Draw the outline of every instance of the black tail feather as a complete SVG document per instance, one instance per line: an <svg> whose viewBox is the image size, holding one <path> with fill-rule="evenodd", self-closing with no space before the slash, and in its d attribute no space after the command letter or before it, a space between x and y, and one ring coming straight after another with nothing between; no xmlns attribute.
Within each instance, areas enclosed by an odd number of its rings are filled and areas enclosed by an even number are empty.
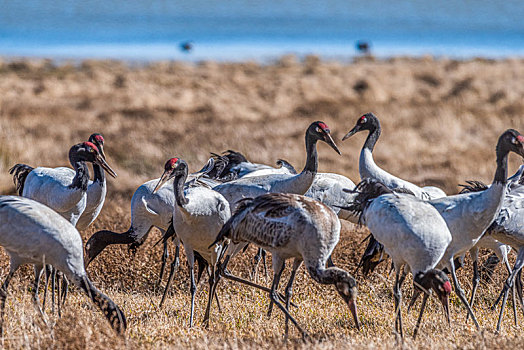
<svg viewBox="0 0 524 350"><path fill-rule="evenodd" d="M380 182L374 179L369 178L365 178L353 189L343 189L343 191L357 194L353 201L347 206L339 208L348 210L359 216L359 224L362 224L362 216L365 209L369 206L373 199L385 194L396 193L402 193L414 195L411 191L403 188L392 190L390 189Z"/></svg>
<svg viewBox="0 0 524 350"><path fill-rule="evenodd" d="M466 193L478 192L486 190L488 187L487 185L480 181L470 180L468 180L466 185L462 184L459 184L460 187L463 187L459 193L461 194Z"/></svg>
<svg viewBox="0 0 524 350"><path fill-rule="evenodd" d="M284 167L292 174L297 174L297 172L295 168L287 161L283 159L278 159L276 163L278 167Z"/></svg>
<svg viewBox="0 0 524 350"><path fill-rule="evenodd" d="M362 267L362 271L365 277L374 270L381 262L386 260L387 256L384 252L384 246L380 243L370 234L368 244L364 252L358 265L357 269Z"/></svg>
<svg viewBox="0 0 524 350"><path fill-rule="evenodd" d="M17 191L20 196L22 196L25 182L28 175L34 168L28 165L24 164L15 164L9 171L9 173L13 175L13 181L16 187Z"/></svg>

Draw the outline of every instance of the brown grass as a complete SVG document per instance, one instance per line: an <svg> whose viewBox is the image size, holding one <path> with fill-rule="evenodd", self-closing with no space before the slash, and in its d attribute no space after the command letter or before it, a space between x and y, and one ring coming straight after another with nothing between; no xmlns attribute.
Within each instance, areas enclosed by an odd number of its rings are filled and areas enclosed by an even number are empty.
<svg viewBox="0 0 524 350"><path fill-rule="evenodd" d="M283 157L301 169L305 156L303 141L305 129L312 120L323 120L330 126L337 141L350 129L361 114L372 110L381 118L383 133L375 151L376 162L394 174L422 185L437 185L454 194L466 178L489 182L494 172L494 146L499 133L510 127L523 131L524 61L514 59L464 61L400 58L384 61L362 60L349 65L310 58L301 63L292 57L284 57L270 66L247 62L238 64L157 62L146 66L132 66L117 62L93 61L57 65L49 61L0 61L0 189L3 194L15 193L7 168L18 162L48 166L67 165L67 149L96 131L104 133L108 160L120 176L109 182L109 192L103 212L91 228L81 234L86 238L99 229L127 230L130 220L129 203L132 193L143 181L160 176L165 159L175 155L184 158L194 170L200 167L210 153L235 148L254 161L271 164ZM175 279L174 288L162 311L157 308L162 293L155 285L159 269L160 249L152 246L159 236L155 230L133 259L124 247L111 247L90 266L89 273L95 283L123 308L129 323L126 341L116 338L105 320L76 289L71 293L63 318L50 317L51 329L43 325L32 306L28 287L33 271L29 268L21 269L11 286L6 309L6 330L0 344L6 348L124 348L190 347L195 348L273 348L282 346L283 318L277 310L269 321L265 315L268 296L241 286L223 282L219 291L223 309L221 313L214 309L209 330L199 327L207 298L207 282L200 283L195 327L188 330L189 294L185 262ZM299 308L292 311L315 340L304 346L293 328L288 348L389 348L397 345L393 331L392 280L383 267L367 280L358 274L359 292L358 303L363 330L357 332L346 307L333 289L315 284L302 269L297 278L294 299ZM493 348L520 347L524 339L520 327L514 327L507 311L502 335L494 335L497 313L489 310L506 275L499 267L493 284L482 285L475 310L484 331L477 333L471 323L464 325L465 311L455 296L451 297L452 327L446 325L441 308L433 299L425 316L419 339L415 343L406 337L405 348ZM358 154L365 135L359 135L341 144L342 158L323 144L319 145L320 169L358 178ZM345 223L340 245L335 249L335 262L352 272L364 247L358 245L368 232ZM232 263L232 270L247 277L254 249ZM417 313L404 314L406 332L411 335ZM469 267L459 274L465 290L471 290ZM2 277L7 273L8 259L3 252L0 263ZM405 300L411 295L410 283L405 283ZM521 161L511 158L511 172ZM521 311L518 322L524 322Z"/></svg>

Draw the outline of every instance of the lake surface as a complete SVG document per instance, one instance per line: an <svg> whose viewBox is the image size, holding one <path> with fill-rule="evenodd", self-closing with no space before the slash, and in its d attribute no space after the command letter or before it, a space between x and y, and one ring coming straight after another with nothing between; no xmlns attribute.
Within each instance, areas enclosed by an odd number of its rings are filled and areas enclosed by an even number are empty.
<svg viewBox="0 0 524 350"><path fill-rule="evenodd" d="M493 57L524 56L524 1L395 1L301 0L238 0L204 1L200 0L162 1L114 0L110 1L34 0L0 0L0 56L31 56L61 58L113 58L137 60L171 59L184 60L196 60L211 59L236 61L250 59L262 61L290 53L299 55L314 54L330 59L349 59L357 54L355 44L358 39L371 43L371 53L381 57L400 55L430 55L464 58L475 56ZM192 50L188 53L181 50L180 43L191 41Z"/></svg>

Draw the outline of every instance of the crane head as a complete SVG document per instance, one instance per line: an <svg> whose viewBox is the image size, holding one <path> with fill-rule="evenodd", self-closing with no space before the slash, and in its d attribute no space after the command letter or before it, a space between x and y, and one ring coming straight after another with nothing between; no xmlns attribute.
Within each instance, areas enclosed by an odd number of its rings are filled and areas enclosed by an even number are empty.
<svg viewBox="0 0 524 350"><path fill-rule="evenodd" d="M94 133L89 137L88 141L94 144L95 144L99 151L102 158L106 159L105 154L103 148L104 144L104 140L103 136L99 133Z"/></svg>
<svg viewBox="0 0 524 350"><path fill-rule="evenodd" d="M354 319L356 327L360 330L360 326L358 318L356 303L356 299L358 292L357 288L356 281L350 274L344 271L342 277L338 279L335 283L336 290L347 304Z"/></svg>
<svg viewBox="0 0 524 350"><path fill-rule="evenodd" d="M442 270L436 269L432 269L424 273L420 272L415 276L414 280L414 284L417 289L430 294L430 290L435 291L437 297L443 306L445 314L449 323L450 323L449 306L449 296L452 290L451 284L448 277ZM413 299L410 303L411 307L415 302L417 297L420 293L414 293Z"/></svg>
<svg viewBox="0 0 524 350"><path fill-rule="evenodd" d="M335 143L330 134L331 132L328 125L321 121L317 121L312 123L308 129L307 134L313 136L316 140L320 140L325 142L331 147L340 155L342 155Z"/></svg>
<svg viewBox="0 0 524 350"><path fill-rule="evenodd" d="M70 150L70 157L71 161L84 161L94 163L99 165L111 176L116 178L117 176L116 172L111 168L102 156L99 151L97 147L94 143L87 141L73 146Z"/></svg>
<svg viewBox="0 0 524 350"><path fill-rule="evenodd" d="M176 158L170 158L165 164L163 173L153 191L155 194L162 186L165 183L178 174L180 174L183 170L181 164L186 164L182 159Z"/></svg>
<svg viewBox="0 0 524 350"><path fill-rule="evenodd" d="M355 126L342 138L342 142L343 141L360 131L367 130L371 131L375 129L379 124L378 118L372 113L366 113L357 119Z"/></svg>
<svg viewBox="0 0 524 350"><path fill-rule="evenodd" d="M520 134L517 130L513 129L508 129L500 136L499 141L497 145L497 149L501 148L505 148L509 151L515 152L519 155L524 158L524 136Z"/></svg>

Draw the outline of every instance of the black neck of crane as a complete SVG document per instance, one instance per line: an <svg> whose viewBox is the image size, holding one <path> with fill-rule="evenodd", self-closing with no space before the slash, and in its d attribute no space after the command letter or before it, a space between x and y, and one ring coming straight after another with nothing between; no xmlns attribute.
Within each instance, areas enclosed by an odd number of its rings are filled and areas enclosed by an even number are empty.
<svg viewBox="0 0 524 350"><path fill-rule="evenodd" d="M173 187L177 204L182 207L188 204L189 200L185 197L184 192L184 185L188 176L188 168L187 164L183 161L181 161L179 172L174 177Z"/></svg>
<svg viewBox="0 0 524 350"><path fill-rule="evenodd" d="M507 180L508 165L507 163L509 151L510 151L506 140L501 136L497 144L496 149L496 162L497 166L493 182L494 183L506 184Z"/></svg>
<svg viewBox="0 0 524 350"><path fill-rule="evenodd" d="M374 148L376 143L378 140L381 133L381 127L379 122L378 119L374 118L372 126L369 129L369 133L367 138L363 146L363 148L367 148L368 149L372 152Z"/></svg>
<svg viewBox="0 0 524 350"><path fill-rule="evenodd" d="M89 176L88 168L85 161L78 159L73 154L70 158L71 163L76 172L75 176L73 179L72 183L68 188L75 189L79 189L86 192L88 186Z"/></svg>
<svg viewBox="0 0 524 350"><path fill-rule="evenodd" d="M99 165L94 163L93 165L94 177L94 182L96 182L103 183L105 180L105 174L103 168Z"/></svg>
<svg viewBox="0 0 524 350"><path fill-rule="evenodd" d="M306 163L304 168L302 172L307 172L316 173L318 169L318 165L317 142L317 138L312 135L311 133L307 132L305 137L306 149L307 156L306 157Z"/></svg>

